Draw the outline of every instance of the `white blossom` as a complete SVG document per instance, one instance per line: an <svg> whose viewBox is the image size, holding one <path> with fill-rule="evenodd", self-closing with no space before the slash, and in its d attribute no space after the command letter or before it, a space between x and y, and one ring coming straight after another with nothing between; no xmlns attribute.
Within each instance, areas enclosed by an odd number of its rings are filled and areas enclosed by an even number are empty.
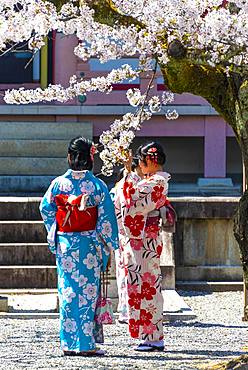
<svg viewBox="0 0 248 370"><path fill-rule="evenodd" d="M164 105L172 103L174 100L174 94L172 92L168 91L164 92L163 91L162 98L162 102Z"/></svg>
<svg viewBox="0 0 248 370"><path fill-rule="evenodd" d="M175 110L172 111L168 110L167 109L166 115L165 113L167 119L169 120L173 120L178 118L179 116L178 112Z"/></svg>
<svg viewBox="0 0 248 370"><path fill-rule="evenodd" d="M161 109L161 105L160 98L157 96L153 96L148 102L148 106L151 112L154 113L159 112Z"/></svg>
<svg viewBox="0 0 248 370"><path fill-rule="evenodd" d="M45 38L52 30L61 32L65 35L77 35L78 43L74 51L77 57L84 61L94 56L102 63L124 57L139 57L139 66L135 71L129 64L113 70L106 76L100 76L85 80L73 75L66 88L58 84L49 86L45 89L29 89L7 90L4 99L7 104L23 104L38 103L42 101L52 102L56 100L63 103L78 96L93 92L111 93L113 84L120 83L127 80L132 81L138 78L142 72L152 71L154 67L154 58L163 68L170 60L168 49L176 39L187 51L187 58L194 60L199 64L214 66L223 66L223 72L228 76L233 70L238 72L248 65L248 1L238 0L231 2L220 0L112 0L118 13L131 16L134 21L127 25L115 24L111 26L97 22L94 17L94 10L90 9L90 0L78 2L73 0L68 0L59 12L49 0L0 0L0 48L2 53L22 42L27 42L27 47L34 53L44 45ZM106 175L111 175L114 165L123 161L136 132L145 120L150 119L152 114L164 110L163 106L172 103L174 99L173 94L169 92L163 93L162 97L156 96L151 97L137 89L128 89L127 98L131 106L136 107L136 111L126 114L112 123L109 129L101 135L100 139L103 149L100 156L103 161L102 172ZM167 119L177 119L178 113L174 110L168 110L164 113Z"/></svg>
<svg viewBox="0 0 248 370"><path fill-rule="evenodd" d="M105 92L110 92L112 88L112 83L120 82L126 79L132 79L138 76L138 72L134 71L129 65L126 64L117 69L113 69L105 78L104 76L93 78L89 81L80 79L80 81L77 80L76 76L72 76L70 80L70 85L68 88L64 88L60 85L49 85L49 87L45 89L38 88L36 89L25 90L23 87L17 90L14 89L6 91L4 99L6 103L11 104L23 104L36 103L42 101L48 101L50 102L56 100L62 102L70 100L79 95L82 95L88 92L96 91Z"/></svg>
<svg viewBox="0 0 248 370"><path fill-rule="evenodd" d="M133 88L135 89L128 89L126 95L130 105L134 107L136 107L144 102L144 100L145 96L141 94L140 90L137 88Z"/></svg>

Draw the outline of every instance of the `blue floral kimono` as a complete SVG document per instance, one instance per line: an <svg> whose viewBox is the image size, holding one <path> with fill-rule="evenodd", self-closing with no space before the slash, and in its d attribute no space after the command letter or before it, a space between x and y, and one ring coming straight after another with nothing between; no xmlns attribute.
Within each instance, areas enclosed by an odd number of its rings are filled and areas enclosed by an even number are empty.
<svg viewBox="0 0 248 370"><path fill-rule="evenodd" d="M96 304L100 289L100 270L105 271L110 251L118 248L118 231L114 208L106 185L89 171L78 171L68 170L65 174L55 179L51 184L41 202L40 209L48 234L48 244L52 253L56 254L56 259L58 278L58 290L60 305L60 329L61 347L63 351L83 351L94 350L97 337L97 328L94 320ZM62 194L73 196L78 196L82 194L88 194L87 206L97 206L98 213L96 229L82 232L66 232L57 231L56 215L57 209L55 196Z"/></svg>

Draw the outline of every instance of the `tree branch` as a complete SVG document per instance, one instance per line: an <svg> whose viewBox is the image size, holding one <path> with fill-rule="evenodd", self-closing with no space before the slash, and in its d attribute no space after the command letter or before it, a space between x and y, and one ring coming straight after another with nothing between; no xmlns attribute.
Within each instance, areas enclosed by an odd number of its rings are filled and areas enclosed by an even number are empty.
<svg viewBox="0 0 248 370"><path fill-rule="evenodd" d="M228 79L225 73L216 67L197 65L193 63L185 57L186 58L171 58L167 65L160 65L161 70L165 81L165 83L172 92L181 94L187 92L204 97L224 118L232 127L235 122L235 100L233 99L234 93L234 88L232 78Z"/></svg>
<svg viewBox="0 0 248 370"><path fill-rule="evenodd" d="M95 11L94 17L95 21L111 26L120 25L128 27L132 24L137 26L141 28L143 27L142 23L140 22L136 19L130 16L122 14L119 11L116 7L112 0L80 0L80 4L87 4L89 7Z"/></svg>
<svg viewBox="0 0 248 370"><path fill-rule="evenodd" d="M162 33L160 38L158 34L158 40L164 48L170 59L167 65L163 65L159 63L166 84L170 90L176 93L183 93L187 92L204 97L236 131L235 116L236 111L237 93L239 86L237 86L237 80L233 73L228 78L222 66L212 67L208 65L204 65L200 60L200 54L198 59L191 59L190 50L188 50L178 41L176 40L168 46L167 41L167 35ZM129 26L133 24L141 28L146 27L140 21L130 16L122 14L116 7L112 0L79 0L79 5L85 4L95 11L95 20L100 23L106 24L112 27L118 25ZM58 6L68 1L65 0L50 0Z"/></svg>
<svg viewBox="0 0 248 370"><path fill-rule="evenodd" d="M122 14L119 12L112 0L79 0L74 4L79 6L85 4L91 9L95 10L94 18L97 22L108 25L112 27L118 25L129 26L133 24L141 28L143 27L142 23L136 19L130 16ZM68 2L68 0L49 0L54 4L59 11L62 6Z"/></svg>
<svg viewBox="0 0 248 370"><path fill-rule="evenodd" d="M68 2L68 0L48 0L55 5L58 12L60 10L62 6Z"/></svg>

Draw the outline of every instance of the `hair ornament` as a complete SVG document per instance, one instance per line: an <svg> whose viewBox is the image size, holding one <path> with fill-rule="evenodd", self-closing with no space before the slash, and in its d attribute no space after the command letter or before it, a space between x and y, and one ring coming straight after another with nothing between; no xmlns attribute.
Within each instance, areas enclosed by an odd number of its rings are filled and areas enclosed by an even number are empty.
<svg viewBox="0 0 248 370"><path fill-rule="evenodd" d="M157 156L158 156L157 148L153 147L151 148L149 148L147 152L148 157L149 155L150 160L156 163L157 165L158 160Z"/></svg>
<svg viewBox="0 0 248 370"><path fill-rule="evenodd" d="M94 156L97 152L97 148L95 144L93 142L92 145L90 149L90 155L92 162L94 160Z"/></svg>
<svg viewBox="0 0 248 370"><path fill-rule="evenodd" d="M151 154L154 153L155 154L156 153L157 155L157 148L153 147L148 149L147 153Z"/></svg>

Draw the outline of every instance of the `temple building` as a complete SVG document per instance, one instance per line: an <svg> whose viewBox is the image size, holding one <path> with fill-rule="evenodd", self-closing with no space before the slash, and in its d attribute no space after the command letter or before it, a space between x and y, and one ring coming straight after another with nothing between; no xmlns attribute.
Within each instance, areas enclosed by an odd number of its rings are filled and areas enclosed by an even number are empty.
<svg viewBox="0 0 248 370"><path fill-rule="evenodd" d="M77 43L76 37L53 33L47 40L46 45L34 56L22 45L14 52L7 53L0 58L0 87L1 91L0 120L0 191L1 195L24 194L42 194L52 178L63 172L67 168L66 155L68 140L78 135L83 135L97 142L100 134L117 118L132 110L126 97L126 91L131 87L138 87L144 92L150 77L145 74L135 81L113 86L113 90L110 94L98 93L91 93L63 104L59 103L45 103L34 105L6 105L3 100L3 94L6 89L24 87L28 88L45 87L50 83L68 85L69 78L72 74L87 79L101 75L106 75L108 71L126 63L136 66L139 61L135 58L126 58L101 64L98 59L92 58L87 64L81 61L72 53ZM166 108L171 110L176 109L179 115L178 120L166 120L164 109L152 117L137 134L134 144L134 149L142 143L152 140L157 140L164 146L167 156L166 170L172 174L170 189L170 196L191 195L220 195L237 196L241 194L242 180L242 164L240 151L232 130L211 106L203 98L189 94L175 95L174 103ZM166 88L160 72L158 71L151 91L152 95L161 95ZM95 173L100 173L101 162L99 158L94 169ZM104 178L111 188L116 177Z"/></svg>

